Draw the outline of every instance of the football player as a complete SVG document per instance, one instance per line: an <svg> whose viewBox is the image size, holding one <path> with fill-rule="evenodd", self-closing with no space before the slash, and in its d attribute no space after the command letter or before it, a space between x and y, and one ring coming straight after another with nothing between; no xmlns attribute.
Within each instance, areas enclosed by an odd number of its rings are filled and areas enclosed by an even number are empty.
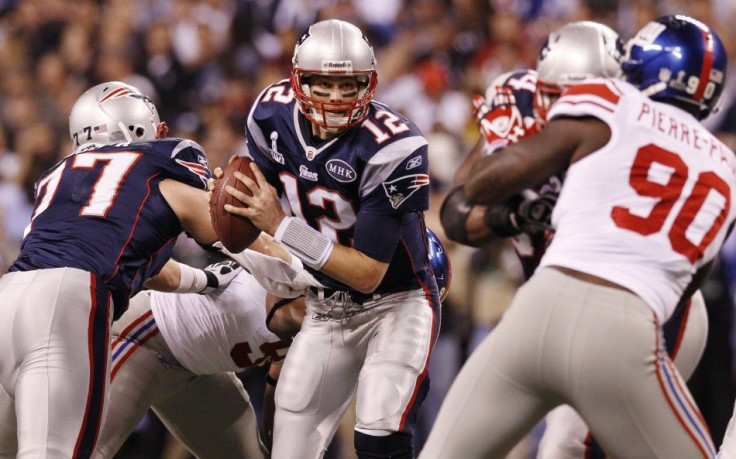
<svg viewBox="0 0 736 459"><path fill-rule="evenodd" d="M254 159L256 182L240 175L254 196L230 190L246 207L228 207L233 213L247 217L258 227L289 248L326 288L312 288L307 295L307 315L285 361L277 388L273 456L281 458L313 458L322 456L353 396L357 392L357 421L353 440L359 457L412 457L412 431L419 408L428 389L427 366L439 327L439 293L429 265L423 213L429 206L427 141L412 122L372 97L377 84L376 63L372 47L358 27L340 20L325 20L312 25L296 43L291 77L268 86L258 97L247 119L248 154ZM281 196L290 209L282 209Z"/></svg>
<svg viewBox="0 0 736 459"><path fill-rule="evenodd" d="M568 87L551 107L544 131L479 160L465 187L469 202L493 205L553 175L566 174L552 217L555 234L532 278L521 288L495 331L470 358L452 387L421 457L501 457L548 411L565 402L574 407L591 427L604 450L614 457L711 457L716 454L706 426L681 377L665 350L661 327L698 288L735 219L736 162L732 152L698 123L712 112L724 87L727 59L722 43L710 27L690 17L666 16L646 25L628 44L623 66L626 82L612 79L592 80Z"/></svg>
<svg viewBox="0 0 736 459"><path fill-rule="evenodd" d="M476 98L477 119L482 138L456 174L455 183L460 185L477 158L536 133L544 126L546 113L565 87L593 77L619 77L623 46L616 32L604 25L590 21L580 21L568 24L551 33L539 56L537 70L520 70L501 75L487 89L484 97ZM469 206L459 198L462 194L462 187L455 188L443 205L442 213L447 229L454 237L467 244L476 245L497 236L485 222L484 215L490 212L530 211L521 203L529 203L542 196L535 220L522 224L525 230L511 236L527 280L535 270L553 233L549 227L551 212L563 179L555 176L547 180L542 186L526 190L508 202L491 208L484 206ZM702 294L698 293L664 325L667 350L685 380L689 379L701 357L707 337L707 315ZM557 457L580 458L603 457L603 453L577 413L566 405L555 409L545 417L546 427L537 453L540 459ZM463 226L458 214L458 204L469 211ZM515 221L522 222L521 218L514 215Z"/></svg>
<svg viewBox="0 0 736 459"><path fill-rule="evenodd" d="M175 239L184 229L202 243L212 243L217 238L207 216L206 182L210 175L204 151L195 142L175 138L156 140L167 132L152 101L136 88L119 82L107 82L89 89L75 102L70 115L70 132L75 150L47 172L36 182L36 202L31 222L27 228L19 256L0 281L2 329L0 333L0 382L3 388L0 405L0 441L3 453L40 457L87 457L92 453L103 418L109 373L109 332L111 320L125 310L129 298L167 262Z"/></svg>
<svg viewBox="0 0 736 459"><path fill-rule="evenodd" d="M112 457L151 407L170 432L199 458L263 458L265 451L260 441L253 408L241 382L233 372L271 362L271 374L277 374L277 369L286 354L290 341L281 339L267 328L266 292L252 275L230 260L206 267L221 277L221 288L205 295L143 291L131 299L130 308L112 325L112 359L109 409L94 457ZM304 298L287 299L288 308L282 310L304 311Z"/></svg>
<svg viewBox="0 0 736 459"><path fill-rule="evenodd" d="M106 408L109 373L109 324L127 309L129 298L146 285L185 292L198 292L217 285L206 273L169 260L174 241L183 230L205 245L215 242L217 236L209 220L207 186L210 173L205 153L199 145L187 139L165 138L167 130L150 98L134 87L120 82L106 82L89 89L77 99L70 113L69 126L74 151L45 173L36 184L36 205L19 254L0 283L2 325L0 363L0 448L1 454L40 457L89 457L94 448ZM259 239L252 248L263 248Z"/></svg>

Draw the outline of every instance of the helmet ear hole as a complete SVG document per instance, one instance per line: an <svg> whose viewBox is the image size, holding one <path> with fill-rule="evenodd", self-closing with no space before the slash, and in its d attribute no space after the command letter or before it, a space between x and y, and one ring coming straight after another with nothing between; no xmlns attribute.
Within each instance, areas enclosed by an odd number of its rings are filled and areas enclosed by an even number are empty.
<svg viewBox="0 0 736 459"><path fill-rule="evenodd" d="M138 138L142 138L143 137L145 133L145 129L141 126L137 126L129 125L128 130L132 133Z"/></svg>

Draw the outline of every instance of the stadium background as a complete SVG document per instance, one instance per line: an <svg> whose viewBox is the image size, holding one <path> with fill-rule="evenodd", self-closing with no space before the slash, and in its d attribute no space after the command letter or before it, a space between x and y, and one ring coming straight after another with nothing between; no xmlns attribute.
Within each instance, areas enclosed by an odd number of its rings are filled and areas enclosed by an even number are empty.
<svg viewBox="0 0 736 459"><path fill-rule="evenodd" d="M649 20L665 14L682 13L702 20L717 29L729 52L732 66L721 112L705 123L732 147L736 147L736 47L736 0L281 0L0 0L0 265L4 271L17 254L32 208L33 184L40 174L71 151L67 125L70 106L87 87L108 80L121 80L136 85L153 97L173 136L189 137L204 145L212 167L225 165L230 155L244 150L243 123L253 100L264 86L288 75L293 45L304 29L317 20L335 18L351 21L366 32L376 51L379 74L377 99L388 103L417 123L429 140L433 196L427 224L443 237L436 213L456 167L478 138L470 110L470 99L500 73L521 67L534 68L537 51L550 31L571 20L592 19L610 25L626 40ZM446 243L453 263L454 280L443 310L443 326L432 364L433 390L424 407L416 444L420 448L444 393L465 357L496 323L521 280L520 269L509 243L500 242L478 250ZM716 270L704 288L710 314L710 333L705 355L690 385L718 445L731 415L735 393L733 347L736 340L732 325L736 282L736 237L725 245ZM166 433L154 416L147 416L117 457L124 458L190 458ZM351 421L347 419L326 457L352 458ZM207 263L206 254L184 237L177 243L177 258L201 266ZM243 373L242 377L256 405L262 390L263 369ZM511 454L516 458L532 457L541 426Z"/></svg>

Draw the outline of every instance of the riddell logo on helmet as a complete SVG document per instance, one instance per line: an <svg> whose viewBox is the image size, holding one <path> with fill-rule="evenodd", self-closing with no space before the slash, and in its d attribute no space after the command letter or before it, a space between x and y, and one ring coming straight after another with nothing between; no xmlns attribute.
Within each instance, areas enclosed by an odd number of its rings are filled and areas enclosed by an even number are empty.
<svg viewBox="0 0 736 459"><path fill-rule="evenodd" d="M335 61L323 60L322 65L322 70L324 71L337 70L349 72L352 72L353 67L352 66L352 61L349 60L345 61Z"/></svg>

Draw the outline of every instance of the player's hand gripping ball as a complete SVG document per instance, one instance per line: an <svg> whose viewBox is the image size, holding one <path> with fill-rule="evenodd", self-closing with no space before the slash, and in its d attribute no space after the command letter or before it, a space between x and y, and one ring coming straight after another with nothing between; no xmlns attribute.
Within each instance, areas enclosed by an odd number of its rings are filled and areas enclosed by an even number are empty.
<svg viewBox="0 0 736 459"><path fill-rule="evenodd" d="M214 186L210 198L210 217L214 228L221 242L230 252L237 253L243 251L258 238L260 231L249 219L225 211L225 205L229 204L236 207L244 207L244 204L228 193L224 188L229 185L251 197L251 191L234 175L237 170L255 181L256 179L250 167L251 159L244 156L239 156L234 159L225 167L221 176L215 179Z"/></svg>

